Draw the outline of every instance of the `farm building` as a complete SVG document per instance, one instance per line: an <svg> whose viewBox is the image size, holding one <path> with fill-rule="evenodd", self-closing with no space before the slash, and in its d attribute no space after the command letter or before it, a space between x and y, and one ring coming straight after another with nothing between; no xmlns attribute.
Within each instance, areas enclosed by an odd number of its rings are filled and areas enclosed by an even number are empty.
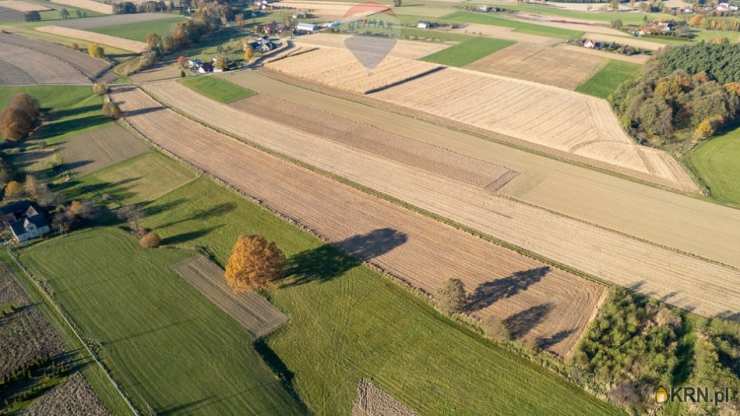
<svg viewBox="0 0 740 416"><path fill-rule="evenodd" d="M255 41L249 43L249 46L255 51L265 53L276 49L281 46L280 40L275 38L270 38L267 36L263 36Z"/></svg>
<svg viewBox="0 0 740 416"><path fill-rule="evenodd" d="M318 30L318 26L312 23L301 22L296 25L295 32L300 33L312 33Z"/></svg>
<svg viewBox="0 0 740 416"><path fill-rule="evenodd" d="M37 238L49 233L51 230L46 213L37 205L30 201L24 200L11 203L0 208L0 216L2 217L3 225L7 227L16 242L23 242Z"/></svg>

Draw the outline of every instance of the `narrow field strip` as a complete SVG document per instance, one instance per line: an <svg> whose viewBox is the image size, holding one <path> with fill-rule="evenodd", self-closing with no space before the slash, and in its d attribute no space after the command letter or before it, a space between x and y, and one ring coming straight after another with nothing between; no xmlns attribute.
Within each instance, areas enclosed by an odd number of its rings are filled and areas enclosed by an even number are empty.
<svg viewBox="0 0 740 416"><path fill-rule="evenodd" d="M137 41L98 33L90 31L81 30L67 27L53 25L36 27L35 30L42 32L71 38L84 40L90 42L95 42L99 44L125 50L131 51L137 53L141 53L145 51L147 47L144 42Z"/></svg>

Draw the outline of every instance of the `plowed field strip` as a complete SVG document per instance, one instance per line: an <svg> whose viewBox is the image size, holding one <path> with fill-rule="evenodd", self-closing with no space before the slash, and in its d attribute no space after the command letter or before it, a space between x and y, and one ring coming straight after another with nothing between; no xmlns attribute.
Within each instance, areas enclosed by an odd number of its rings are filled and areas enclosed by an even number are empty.
<svg viewBox="0 0 740 416"><path fill-rule="evenodd" d="M668 249L504 198L493 196L485 190L337 144L325 139L270 122L213 102L173 82L168 81L147 85L148 89L169 105L242 138L430 212L579 270L623 286L637 287L641 292L664 298L670 303L707 315L740 310L740 287L732 282L740 281L740 271Z"/></svg>
<svg viewBox="0 0 740 416"><path fill-rule="evenodd" d="M343 241L379 230L392 230L405 236L406 242L369 260L374 264L416 287L432 293L446 280L453 277L462 279L471 293L479 288L498 287L472 314L482 319L493 314L502 319L539 305L551 303L554 309L523 338L533 340L567 330L569 337L549 349L564 356L571 349L594 311L604 290L602 286L497 246L428 218L400 208L330 179L269 155L205 127L168 110L140 111L126 117L128 121L157 145L247 193L283 215L293 219L330 241ZM126 111L160 108L157 103L138 90L117 90L113 95ZM535 271L535 282L530 271Z"/></svg>

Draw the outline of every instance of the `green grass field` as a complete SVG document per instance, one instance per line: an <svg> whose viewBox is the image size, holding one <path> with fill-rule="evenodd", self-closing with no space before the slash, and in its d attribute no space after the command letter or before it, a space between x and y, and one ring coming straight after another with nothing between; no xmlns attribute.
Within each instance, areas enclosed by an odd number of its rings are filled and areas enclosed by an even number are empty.
<svg viewBox="0 0 740 416"><path fill-rule="evenodd" d="M638 75L642 65L615 60L610 60L605 67L604 67L588 80L577 87L576 91L602 98L606 98L617 89L620 84L631 77Z"/></svg>
<svg viewBox="0 0 740 416"><path fill-rule="evenodd" d="M21 258L37 276L44 276L54 291L56 300L72 315L86 337L100 345L101 355L117 380L142 410L147 408L144 401L158 414L238 415L299 414L301 407L287 392L252 346L250 336L242 328L171 270L172 266L193 253L174 249L141 249L133 238L122 230L110 227L83 231L37 244L21 252Z"/></svg>
<svg viewBox="0 0 740 416"><path fill-rule="evenodd" d="M688 154L686 159L688 164L694 172L709 189L712 197L716 200L733 204L740 206L740 127L725 134L712 139L700 145Z"/></svg>
<svg viewBox="0 0 740 416"><path fill-rule="evenodd" d="M103 199L120 204L132 204L152 201L196 178L196 173L182 167L175 161L156 152L149 152L110 166L71 182L65 187L65 194L68 199L92 199L102 201Z"/></svg>
<svg viewBox="0 0 740 416"><path fill-rule="evenodd" d="M594 415L616 414L620 412L545 371L463 329L438 313L400 286L342 256L313 237L280 220L268 212L205 178L201 178L176 190L148 207L152 213L142 224L158 231L166 243L184 247L207 246L223 264L238 234L258 233L276 242L296 265L296 273L281 286L268 292L273 302L290 316L290 323L266 341L280 365L292 378L292 383L312 412L321 415L349 414L357 382L362 377L370 377L401 401L424 415L474 414L503 414Z"/></svg>
<svg viewBox="0 0 740 416"><path fill-rule="evenodd" d="M180 16L173 16L173 17L157 20L101 27L89 30L95 32L143 42L148 34L155 33L163 37L169 34L177 23L185 20L185 18Z"/></svg>
<svg viewBox="0 0 740 416"><path fill-rule="evenodd" d="M506 18L492 14L487 14L461 11L459 11L443 17L441 20L448 23L474 23L513 28L514 31L549 37L568 39L573 39L583 37L583 32L557 28L529 23Z"/></svg>
<svg viewBox="0 0 740 416"><path fill-rule="evenodd" d="M184 85L205 96L217 101L224 103L230 103L250 97L257 93L226 80L210 76L197 76L186 78L179 81Z"/></svg>
<svg viewBox="0 0 740 416"><path fill-rule="evenodd" d="M437 52L422 58L422 60L452 66L465 66L501 49L509 46L515 43L514 41L486 38L471 38L456 45Z"/></svg>
<svg viewBox="0 0 740 416"><path fill-rule="evenodd" d="M654 13L632 12L594 11L588 11L568 10L554 6L538 5L534 4L502 3L501 6L507 9L568 18L588 20L607 23L619 19L625 24L632 24L641 25L645 16L650 20L668 19L672 16L665 14ZM603 6L609 7L609 3L603 3Z"/></svg>

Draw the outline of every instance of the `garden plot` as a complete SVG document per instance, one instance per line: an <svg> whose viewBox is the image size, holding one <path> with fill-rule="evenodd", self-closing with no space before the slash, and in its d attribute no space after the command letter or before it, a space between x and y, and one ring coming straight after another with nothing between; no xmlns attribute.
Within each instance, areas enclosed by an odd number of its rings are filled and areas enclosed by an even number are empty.
<svg viewBox="0 0 740 416"><path fill-rule="evenodd" d="M353 405L351 416L415 416L418 414L413 411L375 385L369 379L361 379L358 383L356 400Z"/></svg>
<svg viewBox="0 0 740 416"><path fill-rule="evenodd" d="M81 39L89 42L93 42L102 45L130 51L137 53L141 53L145 51L147 47L146 43L94 32L54 25L44 26L36 27L36 31L77 39Z"/></svg>
<svg viewBox="0 0 740 416"><path fill-rule="evenodd" d="M73 49L56 44L28 38L12 34L4 33L0 33L0 43L7 45L11 45L32 50L47 56L49 60L48 65L56 65L54 58L62 61L72 66L87 77L93 80L112 65L104 60L90 57L90 56ZM20 67L25 69L25 66Z"/></svg>
<svg viewBox="0 0 740 416"><path fill-rule="evenodd" d="M4 308L11 306L14 308L0 315L0 380L5 380L14 375L16 371L23 370L29 366L45 361L64 352L64 345L61 338L46 319L39 307L31 304L28 298L16 281L12 271L4 264L0 264L0 306Z"/></svg>
<svg viewBox="0 0 740 416"><path fill-rule="evenodd" d="M256 338L261 338L269 334L287 322L288 318L263 297L254 291L239 294L235 294L226 284L224 277L224 272L219 266L202 256L197 256L175 265L174 270L186 281L222 310L237 321Z"/></svg>
<svg viewBox="0 0 740 416"><path fill-rule="evenodd" d="M78 372L69 377L63 384L57 386L34 401L31 405L23 414L25 416L46 416L50 415L59 416L106 416L111 414L100 401L82 375Z"/></svg>
<svg viewBox="0 0 740 416"><path fill-rule="evenodd" d="M105 3L92 0L54 0L53 3L60 4L93 11L98 13L105 14L113 14L113 6L110 4L105 4Z"/></svg>
<svg viewBox="0 0 740 416"><path fill-rule="evenodd" d="M522 340L535 343L558 339L547 343L546 348L562 356L569 353L596 310L604 291L604 287L529 258L428 218L406 210L323 176L264 153L169 110L128 113L126 120L159 146L264 203L272 209L312 230L327 240L349 249L365 241L367 251L353 251L358 258L369 261L411 285L432 294L449 278L462 278L471 296L477 294L468 311L474 318L483 320L493 316L503 319L515 317L548 303L553 308L519 335ZM157 103L136 89L117 89L112 93L126 111L156 107ZM214 110L215 102L200 97L174 82L173 97L206 106L208 113L228 118L234 115ZM294 134L292 129L250 117L252 130L279 140ZM241 124L243 115L234 120Z"/></svg>
<svg viewBox="0 0 740 416"><path fill-rule="evenodd" d="M733 267L661 246L503 197L498 197L483 189L346 147L320 137L237 113L227 106L211 101L172 82L163 82L147 86L159 99L191 116L251 142L415 206L432 213L584 272L656 297L662 297L670 304L689 309L706 316L740 309L740 288L727 284L740 278L740 271ZM217 158L221 164L227 159Z"/></svg>
<svg viewBox="0 0 740 416"><path fill-rule="evenodd" d="M573 89L590 78L607 62L604 58L572 51L526 43L517 43L468 65L467 68L483 72L546 84L568 89Z"/></svg>
<svg viewBox="0 0 740 416"><path fill-rule="evenodd" d="M412 137L389 133L381 128L363 123L313 107L308 103L299 104L276 98L267 94L259 94L250 98L234 103L232 107L251 114L316 135L327 138L363 151L418 168L490 190L494 192L501 188L519 173L502 166L489 163L419 141Z"/></svg>
<svg viewBox="0 0 740 416"><path fill-rule="evenodd" d="M449 44L402 40L397 40L395 44L388 54L392 56L409 59L417 59L437 52L450 46ZM351 37L350 35L335 34L317 33L318 34L309 35L298 38L295 43L300 46L330 47L337 48L346 49L345 40Z"/></svg>
<svg viewBox="0 0 740 416"><path fill-rule="evenodd" d="M363 94L409 80L435 71L441 68L439 65L418 61L386 56L379 65L371 70L365 67L349 50L329 47L311 51L268 63L265 66L272 70L316 82L347 91Z"/></svg>
<svg viewBox="0 0 740 416"><path fill-rule="evenodd" d="M69 64L56 58L34 50L10 44L4 44L0 50L0 68L7 70L9 72L0 74L3 84L10 85L37 84L76 84L80 85L89 84L90 80L78 70Z"/></svg>
<svg viewBox="0 0 740 416"><path fill-rule="evenodd" d="M73 171L79 174L84 174L92 172L146 152L150 148L144 141L136 137L129 131L114 123L97 128L66 138L64 143L56 150L60 152L63 164Z"/></svg>
<svg viewBox="0 0 740 416"><path fill-rule="evenodd" d="M86 30L119 25L146 22L172 18L173 14L161 13L137 13L135 14L130 14L114 15L98 17L93 17L78 19L72 19L65 21L57 22L57 25L76 29Z"/></svg>
<svg viewBox="0 0 740 416"><path fill-rule="evenodd" d="M34 11L45 11L52 10L51 8L36 3L32 3L18 0L2 0L0 3L0 8L9 9L24 13Z"/></svg>

